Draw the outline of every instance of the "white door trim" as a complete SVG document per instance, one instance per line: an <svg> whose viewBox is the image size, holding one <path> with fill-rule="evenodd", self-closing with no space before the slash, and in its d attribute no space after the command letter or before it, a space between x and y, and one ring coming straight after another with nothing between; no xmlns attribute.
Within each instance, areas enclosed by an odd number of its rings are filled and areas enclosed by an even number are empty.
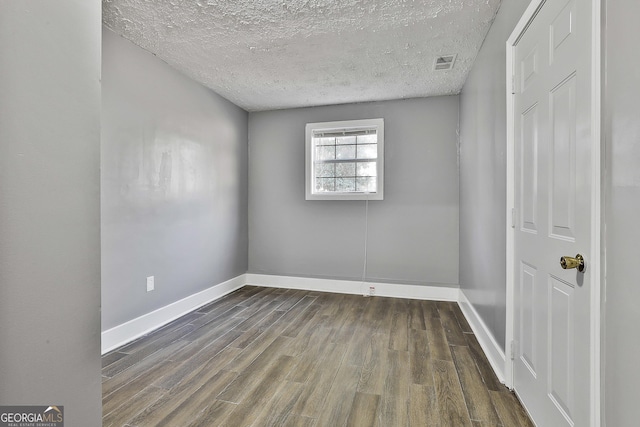
<svg viewBox="0 0 640 427"><path fill-rule="evenodd" d="M591 337L591 418L590 427L597 427L601 425L601 295L602 272L601 267L601 183L602 179L601 90L601 32L602 0L590 0L592 5L592 83L591 87L592 103L591 121L592 131L592 209L590 267L592 272L590 333ZM507 153L506 238L506 335L505 340L507 351L514 338L514 247L515 229L512 224L512 213L515 206L515 190L514 186L515 174L514 95L514 47L517 42L546 0L532 0L506 43L507 91ZM505 360L505 384L513 389L513 375L514 363L508 351Z"/></svg>

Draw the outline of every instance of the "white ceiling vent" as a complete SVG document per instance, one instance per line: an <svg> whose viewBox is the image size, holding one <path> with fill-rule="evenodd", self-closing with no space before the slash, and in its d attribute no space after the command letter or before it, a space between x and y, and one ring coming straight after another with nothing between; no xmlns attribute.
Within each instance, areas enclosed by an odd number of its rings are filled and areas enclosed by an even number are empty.
<svg viewBox="0 0 640 427"><path fill-rule="evenodd" d="M439 56L435 59L434 64L434 70L437 71L446 70L450 70L453 68L455 61L457 57L457 53L453 55L447 55Z"/></svg>

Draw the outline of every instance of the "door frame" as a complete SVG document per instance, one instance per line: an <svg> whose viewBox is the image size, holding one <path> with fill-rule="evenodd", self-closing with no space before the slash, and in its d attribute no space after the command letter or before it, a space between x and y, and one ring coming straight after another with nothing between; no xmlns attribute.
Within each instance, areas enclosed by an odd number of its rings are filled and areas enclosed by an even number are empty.
<svg viewBox="0 0 640 427"><path fill-rule="evenodd" d="M591 112L592 135L591 139L592 157L591 248L589 267L592 271L591 286L591 308L590 331L591 342L590 427L597 427L601 425L601 408L602 404L601 375L601 285L604 281L602 275L601 263L602 195L602 134L601 127L602 113L601 68L602 0L586 0L591 2L592 11L591 62L592 81L591 86L592 105ZM513 349L515 318L515 294L514 289L515 281L515 229L512 225L515 220L513 216L515 205L515 161L514 90L515 57L514 52L516 44L546 0L532 0L506 43L507 142L506 157L507 166L506 229L506 284L505 383L509 388L514 389L514 372Z"/></svg>

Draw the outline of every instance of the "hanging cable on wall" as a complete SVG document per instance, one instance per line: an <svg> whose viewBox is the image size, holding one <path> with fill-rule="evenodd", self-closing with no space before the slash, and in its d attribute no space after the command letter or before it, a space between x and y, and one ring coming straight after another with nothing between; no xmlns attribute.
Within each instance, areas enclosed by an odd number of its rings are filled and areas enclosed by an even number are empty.
<svg viewBox="0 0 640 427"><path fill-rule="evenodd" d="M366 193L365 206L365 228L364 241L363 260L362 285L362 290L363 296L373 296L375 292L375 288L370 286L367 290L366 280L367 264L367 254L368 232L368 209L369 195L370 194Z"/></svg>

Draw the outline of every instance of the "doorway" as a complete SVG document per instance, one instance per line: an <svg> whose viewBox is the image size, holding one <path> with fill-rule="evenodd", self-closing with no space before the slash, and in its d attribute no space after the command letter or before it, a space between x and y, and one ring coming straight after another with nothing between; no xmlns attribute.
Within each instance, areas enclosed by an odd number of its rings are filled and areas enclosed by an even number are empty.
<svg viewBox="0 0 640 427"><path fill-rule="evenodd" d="M600 0L569 0L557 1L533 0L507 42L508 180L507 207L511 221L507 226L507 342L510 355L507 359L507 384L515 390L537 425L572 426L599 425L600 389L600 129Z"/></svg>

